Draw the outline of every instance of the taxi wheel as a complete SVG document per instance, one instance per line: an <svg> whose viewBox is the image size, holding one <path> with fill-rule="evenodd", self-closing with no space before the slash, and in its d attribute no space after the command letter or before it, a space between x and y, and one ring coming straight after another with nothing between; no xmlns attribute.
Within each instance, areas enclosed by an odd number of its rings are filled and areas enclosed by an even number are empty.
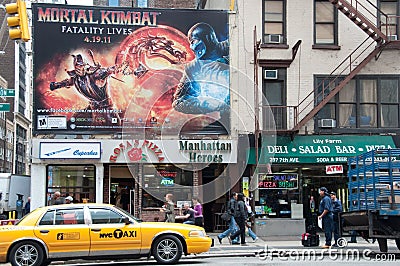
<svg viewBox="0 0 400 266"><path fill-rule="evenodd" d="M36 266L43 265L44 255L43 251L39 244L36 243L31 241L25 241L27 242L22 242L17 244L11 249L10 254L10 261L13 266Z"/></svg>
<svg viewBox="0 0 400 266"><path fill-rule="evenodd" d="M175 236L171 235L164 235L166 236L162 236L156 240L153 246L152 253L152 254L158 263L163 264L173 264L178 262L182 255L183 249L181 241Z"/></svg>

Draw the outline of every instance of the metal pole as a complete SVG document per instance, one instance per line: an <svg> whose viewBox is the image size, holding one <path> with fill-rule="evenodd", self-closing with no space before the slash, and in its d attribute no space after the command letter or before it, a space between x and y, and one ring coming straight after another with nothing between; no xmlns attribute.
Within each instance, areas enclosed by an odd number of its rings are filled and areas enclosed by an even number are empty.
<svg viewBox="0 0 400 266"><path fill-rule="evenodd" d="M254 41L254 78L253 76L254 82L254 103L255 113L254 117L255 121L254 139L255 151L255 167L253 170L253 177L254 179L254 174L256 171L258 164L259 150L258 145L259 147L259 107L258 86L258 58L259 44L257 40L257 36L256 25L254 28L253 43ZM253 210L255 205L254 194L255 189L253 189L253 196L250 203ZM250 185L255 183L250 180L249 181Z"/></svg>

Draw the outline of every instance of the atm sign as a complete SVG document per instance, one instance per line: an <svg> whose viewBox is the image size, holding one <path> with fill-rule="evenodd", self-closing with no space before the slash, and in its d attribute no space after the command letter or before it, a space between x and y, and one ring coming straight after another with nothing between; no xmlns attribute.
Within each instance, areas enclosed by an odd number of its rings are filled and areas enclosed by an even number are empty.
<svg viewBox="0 0 400 266"><path fill-rule="evenodd" d="M343 173L343 165L327 165L326 168L326 174L336 174Z"/></svg>

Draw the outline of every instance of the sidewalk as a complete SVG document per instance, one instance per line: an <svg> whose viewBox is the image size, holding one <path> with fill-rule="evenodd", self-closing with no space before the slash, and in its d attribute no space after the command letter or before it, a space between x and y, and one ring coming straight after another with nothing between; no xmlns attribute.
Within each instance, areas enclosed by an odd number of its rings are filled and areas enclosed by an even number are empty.
<svg viewBox="0 0 400 266"><path fill-rule="evenodd" d="M327 249L322 249L321 246L325 243L323 234L320 234L320 245L313 247L304 247L301 242L301 236L263 237L259 237L258 241L254 243L254 242L250 237L246 237L246 246L238 245L230 245L227 238L222 239L222 244L219 244L217 237L218 233L208 233L209 236L214 239L214 247L211 247L209 252L198 255L196 256L216 256L220 257L245 256L256 256L261 253L272 250L277 253L302 252L306 251L311 252L311 251L321 255L329 255L329 254L342 252L346 250L357 250L361 252L368 250L374 253L379 253L379 247L377 242L373 243L369 243L361 237L357 237L357 243L348 243L346 248L338 249L333 248L328 251ZM394 240L388 240L389 253L396 253L400 255L399 249L397 248ZM349 241L350 237L343 237Z"/></svg>

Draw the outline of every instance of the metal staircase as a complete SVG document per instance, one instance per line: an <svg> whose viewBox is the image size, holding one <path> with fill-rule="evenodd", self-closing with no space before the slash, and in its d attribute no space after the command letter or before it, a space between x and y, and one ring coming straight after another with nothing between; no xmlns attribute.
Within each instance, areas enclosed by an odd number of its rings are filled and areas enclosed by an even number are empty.
<svg viewBox="0 0 400 266"><path fill-rule="evenodd" d="M325 106L352 78L359 73L362 68L376 56L393 41L388 38L389 33L388 31L389 17L380 10L372 3L368 0L361 1L357 0L328 0L368 35L367 39L361 44L332 71L329 76L318 84L315 89L301 101L298 106L294 108L295 112L294 117L294 126L291 131L297 132ZM309 106L314 106L311 111L304 115L311 107ZM339 83L337 82L339 78L343 80ZM359 62L354 66L355 62ZM338 84L335 88L335 84Z"/></svg>

